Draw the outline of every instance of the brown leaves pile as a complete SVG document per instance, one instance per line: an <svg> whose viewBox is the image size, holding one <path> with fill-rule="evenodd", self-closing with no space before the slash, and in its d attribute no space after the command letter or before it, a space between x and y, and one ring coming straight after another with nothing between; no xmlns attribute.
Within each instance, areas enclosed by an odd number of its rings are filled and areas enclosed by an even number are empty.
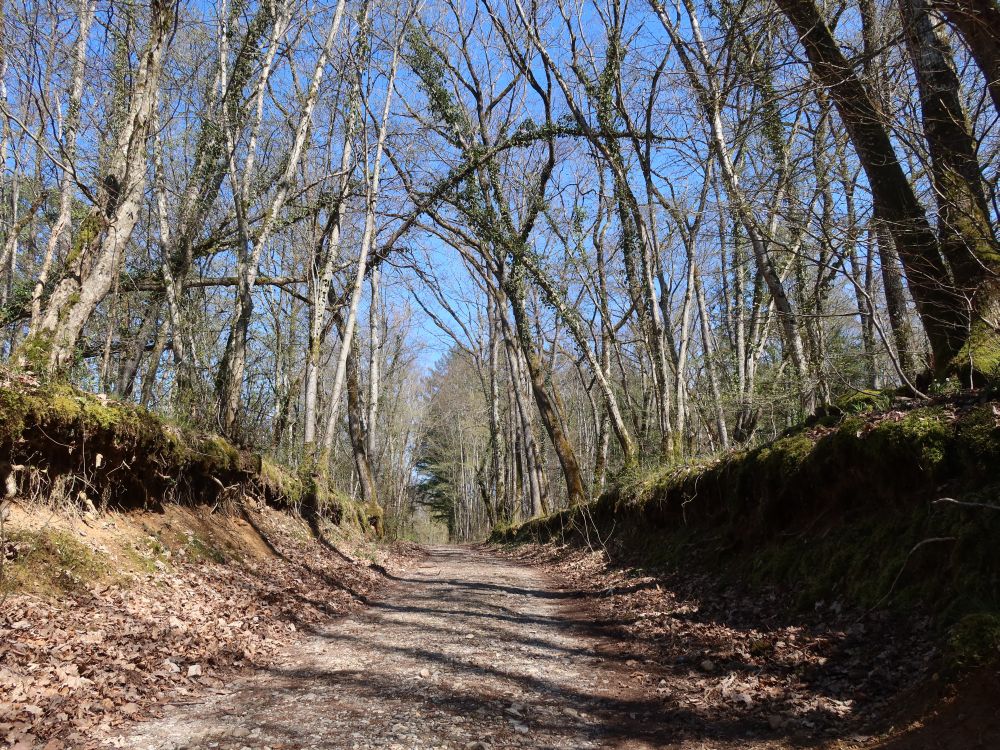
<svg viewBox="0 0 1000 750"><path fill-rule="evenodd" d="M75 598L58 601L23 595L8 597L0 607L0 739L16 750L93 746L93 738L130 719L156 712L156 703L183 702L185 695L220 687L225 673L244 666L269 664L277 649L313 623L341 615L372 592L382 578L365 564L357 563L318 542L299 539L286 531L276 530L270 538L279 555L247 564L181 563L164 572L144 575L127 586L93 587Z"/></svg>
<svg viewBox="0 0 1000 750"><path fill-rule="evenodd" d="M629 648L630 687L644 690L662 702L663 709L701 724L732 725L767 736L774 731L808 736L841 734L847 726L862 731L886 711L893 698L928 674L934 655L928 636L928 622L911 619L905 626L882 615L847 611L839 602L817 602L812 615L797 614L773 594L736 591L707 576L690 573L655 576L609 565L603 553L548 546L518 550L516 554L553 567L566 587L583 592Z"/></svg>

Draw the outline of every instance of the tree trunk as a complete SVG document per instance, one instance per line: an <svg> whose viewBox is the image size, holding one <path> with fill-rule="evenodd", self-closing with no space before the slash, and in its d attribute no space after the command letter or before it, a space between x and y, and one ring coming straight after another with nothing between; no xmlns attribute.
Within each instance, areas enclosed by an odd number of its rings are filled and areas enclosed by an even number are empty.
<svg viewBox="0 0 1000 750"><path fill-rule="evenodd" d="M956 28L967 46L986 81L988 90L998 114L1000 114L1000 7L995 0L933 0L933 6L944 14L949 23Z"/></svg>
<svg viewBox="0 0 1000 750"><path fill-rule="evenodd" d="M130 399L133 393L136 379L143 355L147 349L147 341L160 326L160 315L163 305L163 298L158 298L150 303L136 336L136 340L126 356L121 359L116 385L116 389L120 397L125 400Z"/></svg>
<svg viewBox="0 0 1000 750"><path fill-rule="evenodd" d="M941 248L928 222L923 208L897 159L888 129L863 82L859 79L844 56L813 0L777 0L777 4L798 32L816 77L829 91L868 178L876 214L888 223L933 352L935 368L939 373L946 370L965 342L967 325L963 301L947 283L949 275L942 257Z"/></svg>
<svg viewBox="0 0 1000 750"><path fill-rule="evenodd" d="M217 383L217 393L220 410L220 425L224 434L233 435L239 411L247 353L249 330L254 310L252 292L258 272L260 255L283 208L297 175L299 162L305 148L325 69L339 31L346 0L338 0L332 21L316 61L308 90L299 115L294 137L281 178L256 236L251 239L245 212L247 195L253 171L251 165L245 170L241 186L238 181L233 158L235 154L235 140L227 122L226 126L230 159L230 171L241 238L238 260L238 282L236 300L236 314L231 324ZM254 157L253 146L248 147L248 166ZM265 69L262 78L269 73Z"/></svg>
<svg viewBox="0 0 1000 750"><path fill-rule="evenodd" d="M729 449L730 442L720 386L716 368L717 366L707 302L697 265L695 265L693 276L694 287L699 317L706 372L709 383L717 436L720 446L724 451Z"/></svg>
<svg viewBox="0 0 1000 750"><path fill-rule="evenodd" d="M541 457L535 437L531 410L525 401L524 386L526 379L523 372L523 358L517 346L516 338L503 310L498 305L497 314L503 326L505 347L517 414L516 424L520 424L520 430L513 430L521 434L521 453L524 458L524 473L527 485L531 514L537 516L547 512L547 495L541 463Z"/></svg>
<svg viewBox="0 0 1000 750"><path fill-rule="evenodd" d="M80 122L89 32L95 15L93 0L81 0L79 7L79 31L74 53L73 67L66 116L63 126L64 139L62 146L63 157L70 166L75 163L77 134ZM63 169L60 180L59 210L55 224L51 228L41 269L32 292L30 332L35 332L41 319L42 298L55 259L58 255L63 236L71 224L72 207L74 188L73 175L69 169Z"/></svg>
<svg viewBox="0 0 1000 750"><path fill-rule="evenodd" d="M370 463L376 459L376 427L380 402L382 345L381 340L381 319L380 272L377 266L372 269L370 277L369 338L369 381L366 426L366 449Z"/></svg>
<svg viewBox="0 0 1000 750"><path fill-rule="evenodd" d="M338 192L323 232L318 240L313 263L310 269L310 318L304 400L304 452L306 456L314 455L318 424L319 374L321 364L322 340L335 266L340 257L340 247L350 179L353 172L353 139L355 135L356 115L360 102L360 93L356 81L351 84L351 100L348 104L344 127L344 134L339 173Z"/></svg>
<svg viewBox="0 0 1000 750"><path fill-rule="evenodd" d="M184 340L189 334L184 317L184 296L188 278L194 263L194 245L218 199L224 179L230 171L232 155L228 147L230 130L251 123L249 142L255 143L263 111L263 102L279 43L288 26L289 16L286 2L260 3L242 39L230 70L224 55L220 55L210 85L206 88L204 113L201 117L188 179L173 218L168 213L159 137L155 143L156 195L160 222L161 272L167 296L169 319L173 340L172 353L176 381L172 393L175 403L189 413L199 407L193 397L194 379L194 347ZM257 79L247 96L243 95L256 73ZM226 49L228 37L224 33L221 42ZM220 119L227 124L226 128L219 128Z"/></svg>
<svg viewBox="0 0 1000 750"><path fill-rule="evenodd" d="M328 422L324 438L322 452L327 455L332 448L334 424L343 386L347 360L357 318L357 312L363 290L364 281L370 255L375 243L376 225L376 212L380 190L380 179L386 139L388 135L389 117L396 74L398 67L401 40L397 39L394 45L387 85L370 172L366 174L365 223L358 256L356 272L352 287L344 336L331 391L331 418Z"/></svg>
<svg viewBox="0 0 1000 750"><path fill-rule="evenodd" d="M498 353L500 342L495 318L498 313L492 299L487 299L489 385L489 414L491 461L490 467L494 496L494 504L497 508L508 507L506 500L506 489L502 467L504 459L501 428Z"/></svg>
<svg viewBox="0 0 1000 750"><path fill-rule="evenodd" d="M98 196L98 203L81 223L66 263L67 271L54 290L41 317L38 331L22 343L22 359L42 359L48 373L66 372L73 361L77 341L94 311L111 289L138 217L145 189L147 166L147 145L163 61L175 29L176 7L174 0L154 0L151 4L149 39L135 74L132 96L128 112L111 148Z"/></svg>
<svg viewBox="0 0 1000 750"><path fill-rule="evenodd" d="M524 360L538 410L562 468L567 489L567 501L571 508L586 501L586 493L580 468L572 445L562 426L562 420L556 403L547 391L546 380L531 334L524 298L524 269L516 266L506 281L505 288L514 318L514 329Z"/></svg>
<svg viewBox="0 0 1000 750"><path fill-rule="evenodd" d="M968 303L970 318L967 324L969 341L951 365L958 370L970 369L990 375L1000 363L998 332L1000 297L1000 252L993 231L972 129L960 98L960 82L952 63L950 47L937 28L925 0L898 0L907 43L917 80L924 128L932 163L931 177L938 208L938 230L942 251L953 272L958 294ZM984 339L993 339L994 346L984 346Z"/></svg>
<svg viewBox="0 0 1000 750"><path fill-rule="evenodd" d="M741 187L722 121L721 96L715 78L710 76L703 81L685 48L674 24L657 0L650 0L664 28L672 40L708 122L714 152L720 166L722 179L736 216L747 233L757 266L773 299L783 336L784 344L800 379L802 407L808 412L812 411L814 393L809 383L810 374L797 318L764 237L759 229L751 208ZM707 49L701 33L695 8L689 0L684 3L695 39L695 51L702 67L706 72L712 70Z"/></svg>
<svg viewBox="0 0 1000 750"><path fill-rule="evenodd" d="M634 465L638 460L638 449L625 423L616 397L610 383L589 342L578 312L570 308L551 280L540 266L533 258L525 257L525 265L545 296L546 301L552 306L567 325L578 347L584 355L594 375L606 404L612 427L623 453L624 460L627 465Z"/></svg>
<svg viewBox="0 0 1000 750"><path fill-rule="evenodd" d="M368 443L366 433L370 426L364 424L364 407L362 400L359 376L360 355L357 347L345 340L343 345L347 347L346 383L348 424L353 456L361 487L363 501L366 505L373 506L377 504L377 496L375 479L372 470L367 447Z"/></svg>

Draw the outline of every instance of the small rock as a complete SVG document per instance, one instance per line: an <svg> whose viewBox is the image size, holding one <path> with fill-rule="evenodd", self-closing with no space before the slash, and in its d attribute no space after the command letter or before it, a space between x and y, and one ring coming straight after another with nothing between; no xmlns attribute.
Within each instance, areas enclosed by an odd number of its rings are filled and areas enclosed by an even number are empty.
<svg viewBox="0 0 1000 750"><path fill-rule="evenodd" d="M419 677L423 679L428 679L431 675L430 669L424 668L419 671Z"/></svg>
<svg viewBox="0 0 1000 750"><path fill-rule="evenodd" d="M706 672L711 672L715 670L715 665L713 661L709 659L704 659L700 664L701 669Z"/></svg>
<svg viewBox="0 0 1000 750"><path fill-rule="evenodd" d="M200 677L202 674L202 670L201 666L197 664L193 664L188 667L187 672L187 678Z"/></svg>

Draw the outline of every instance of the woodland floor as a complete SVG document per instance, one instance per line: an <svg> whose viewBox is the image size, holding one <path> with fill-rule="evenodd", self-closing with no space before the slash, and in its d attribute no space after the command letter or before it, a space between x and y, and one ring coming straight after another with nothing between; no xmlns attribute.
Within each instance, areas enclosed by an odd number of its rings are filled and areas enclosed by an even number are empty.
<svg viewBox="0 0 1000 750"><path fill-rule="evenodd" d="M882 704L870 696L896 680L913 678L926 662L920 654L896 668L886 663L919 646L917 640L873 646L880 659L859 645L865 636L831 628L772 627L765 630L712 617L693 600L663 588L652 579L620 579L585 554L559 561L541 551L506 554L480 547L437 547L397 561L375 601L339 620L314 626L310 632L275 655L274 664L182 705L169 705L163 716L107 739L109 747L176 749L185 748L467 748L714 748L871 747L879 741L858 732L866 712ZM977 741L997 692L989 689L982 717L961 714L943 731L966 748L995 746ZM911 726L906 735L917 741L877 745L896 748L952 746Z"/></svg>
<svg viewBox="0 0 1000 750"><path fill-rule="evenodd" d="M971 750L1000 747L1000 674L993 667L954 684L936 677L934 639L921 621L895 622L883 615L845 611L836 601L816 603L815 612L796 616L775 597L731 590L709 577L664 575L613 566L602 553L550 546L361 548L348 557L331 543L317 543L282 513L227 519L176 509L161 515L118 516L62 529L99 551L140 549L156 540L191 551L201 539L218 549L244 549L244 559L185 561L179 553L147 559L155 571L117 582L77 585L57 597L29 593L0 598L0 743L19 750L111 747L164 750L290 750L354 748L491 750L495 748L673 748L677 750L852 748ZM23 542L7 541L7 557L18 561ZM41 564L37 550L23 561Z"/></svg>

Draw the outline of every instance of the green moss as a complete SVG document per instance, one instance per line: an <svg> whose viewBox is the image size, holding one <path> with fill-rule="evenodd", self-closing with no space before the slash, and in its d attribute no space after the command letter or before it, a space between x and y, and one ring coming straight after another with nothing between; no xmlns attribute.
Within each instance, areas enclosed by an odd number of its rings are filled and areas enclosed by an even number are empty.
<svg viewBox="0 0 1000 750"><path fill-rule="evenodd" d="M967 375L971 369L973 373L992 381L1000 380L1000 335L983 321L974 326L966 343L950 364L950 369L954 372Z"/></svg>
<svg viewBox="0 0 1000 750"><path fill-rule="evenodd" d="M98 212L90 212L81 222L65 260L65 266L69 267L76 263L87 249L100 235L103 229L104 221Z"/></svg>
<svg viewBox="0 0 1000 750"><path fill-rule="evenodd" d="M264 489L273 496L283 498L287 505L295 507L299 506L303 500L305 489L303 482L284 467L264 457L261 462L260 480Z"/></svg>
<svg viewBox="0 0 1000 750"><path fill-rule="evenodd" d="M855 520L834 525L822 534L791 539L773 539L753 551L749 560L752 582L757 585L778 585L795 592L796 606L810 610L816 602L839 600L864 608L879 606L906 609L928 602L928 591L942 582L931 583L927 567L940 564L951 552L951 545L921 547L910 557L910 552L929 532L931 521L925 505L894 512L885 509L879 514L865 514Z"/></svg>
<svg viewBox="0 0 1000 750"><path fill-rule="evenodd" d="M186 558L193 561L206 561L218 563L225 563L227 559L225 552L209 542L194 534L190 534L188 538L184 551Z"/></svg>
<svg viewBox="0 0 1000 750"><path fill-rule="evenodd" d="M1000 463L1000 421L992 405L983 405L969 411L960 417L956 428L957 438L957 446L960 458L967 470L987 474L993 472Z"/></svg>
<svg viewBox="0 0 1000 750"><path fill-rule="evenodd" d="M202 462L218 469L225 470L239 470L241 463L241 454L236 448L222 437L215 435L205 435L196 441L195 451Z"/></svg>
<svg viewBox="0 0 1000 750"><path fill-rule="evenodd" d="M82 416L85 422L89 427L102 430L114 431L129 426L134 421L134 413L130 414L120 409L106 403L102 403L88 399L81 402Z"/></svg>
<svg viewBox="0 0 1000 750"><path fill-rule="evenodd" d="M267 502L275 506L318 512L320 516L342 518L364 530L380 525L381 508L363 508L337 495L325 478L316 477L304 470L298 476L274 462L245 452L218 435L193 432L174 425L138 406L88 394L59 381L39 387L21 389L0 387L0 447L14 453L29 452L42 469L48 460L60 474L79 472L85 460L89 483L94 491L109 502L140 503L164 501L165 488L187 487L199 502L214 496L218 483L245 484L248 492L263 490ZM90 463L95 453L103 453L109 465L131 467L130 474L106 475ZM311 487L315 492L315 507L303 508ZM87 453L68 448L86 440Z"/></svg>
<svg viewBox="0 0 1000 750"><path fill-rule="evenodd" d="M586 543L582 521L598 527L609 547L645 564L704 570L754 586L779 586L798 595L798 605L810 610L817 601L838 601L859 607L888 607L903 612L918 611L931 615L942 628L973 612L1000 612L1000 514L986 510L931 502L945 495L969 502L1000 506L1000 486L995 473L1000 461L1000 422L995 401L973 407L939 406L875 414L847 414L831 429L813 422L765 446L687 471L667 466L632 475L586 509L566 511L497 531L493 539L507 542L560 540Z"/></svg>
<svg viewBox="0 0 1000 750"><path fill-rule="evenodd" d="M48 371L52 350L52 338L47 332L38 332L27 336L20 345L11 360L20 364L19 366L32 373L40 374Z"/></svg>
<svg viewBox="0 0 1000 750"><path fill-rule="evenodd" d="M24 420L29 408L26 397L22 392L10 389L0 389L0 440L4 443L12 442L19 438L24 428Z"/></svg>
<svg viewBox="0 0 1000 750"><path fill-rule="evenodd" d="M932 475L943 462L953 440L954 430L946 414L939 408L915 409L899 419L886 419L877 423L866 441L867 449L882 460L887 468L892 467L897 471L909 470L915 460L917 469Z"/></svg>
<svg viewBox="0 0 1000 750"><path fill-rule="evenodd" d="M751 453L748 459L750 464L756 464L759 468L779 476L792 476L800 469L812 453L816 445L815 439L805 434L796 434L781 438L770 444Z"/></svg>
<svg viewBox="0 0 1000 750"><path fill-rule="evenodd" d="M72 593L84 590L89 584L113 578L113 570L108 559L96 553L69 534L62 531L45 530L41 531L19 531L9 534L6 541L8 548L14 550L14 557L5 564L3 581L0 590L7 592L28 592L46 594Z"/></svg>
<svg viewBox="0 0 1000 750"><path fill-rule="evenodd" d="M685 462L674 462L667 464L641 467L637 465L624 467L615 478L615 494L619 502L631 505L639 505L670 492L684 483L684 481L705 471L718 462L711 459L692 460Z"/></svg>
<svg viewBox="0 0 1000 750"><path fill-rule="evenodd" d="M1000 659L1000 615L991 612L971 614L964 617L950 629L948 645L948 656L955 665L961 667L970 667L993 663Z"/></svg>
<svg viewBox="0 0 1000 750"><path fill-rule="evenodd" d="M858 414L875 411L883 411L891 408L893 392L889 391L867 389L855 392L838 400L835 405L843 414Z"/></svg>

